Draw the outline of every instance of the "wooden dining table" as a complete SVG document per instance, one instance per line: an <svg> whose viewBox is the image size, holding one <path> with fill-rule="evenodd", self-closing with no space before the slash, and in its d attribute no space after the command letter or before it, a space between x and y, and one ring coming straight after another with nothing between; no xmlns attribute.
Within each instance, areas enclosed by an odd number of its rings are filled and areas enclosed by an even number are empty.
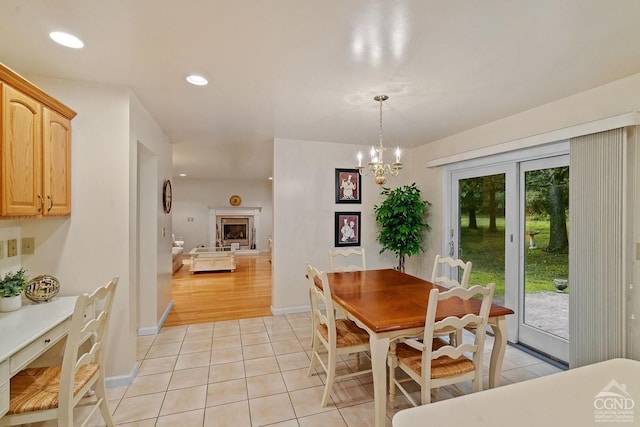
<svg viewBox="0 0 640 427"><path fill-rule="evenodd" d="M385 427L387 388L386 381L386 362L390 341L404 336L416 336L423 333L429 293L434 287L443 290L444 288L427 281L393 269L382 269L351 272L326 273L331 290L334 302L342 308L353 321L368 332L370 336L371 358L374 388L375 427ZM499 387L501 369L507 342L506 315L513 314L513 310L496 304L491 305L489 322L494 336L494 343L492 348L489 369L489 388ZM463 316L468 313L479 313L481 301L474 298L467 301L455 298L439 303L435 320L450 316Z"/></svg>

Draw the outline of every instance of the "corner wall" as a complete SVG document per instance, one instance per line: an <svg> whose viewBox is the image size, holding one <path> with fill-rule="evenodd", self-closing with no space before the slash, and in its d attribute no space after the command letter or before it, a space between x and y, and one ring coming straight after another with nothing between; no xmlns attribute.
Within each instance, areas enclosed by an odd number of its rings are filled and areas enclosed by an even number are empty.
<svg viewBox="0 0 640 427"><path fill-rule="evenodd" d="M334 248L334 212L339 211L361 211L362 246L367 250L367 268L390 268L397 264L394 255L379 254L380 245L376 242L376 230L373 206L383 201L379 195L380 189L369 175L362 178L362 204L335 204L335 168L353 168L356 164L356 153L362 146L298 140L274 139L274 174L273 189L274 219L273 282L272 310L276 314L291 311L307 310L309 306L307 283L305 277L305 264L307 260L319 270L328 269L328 250ZM403 181L391 177L388 186L395 187Z"/></svg>
<svg viewBox="0 0 640 427"><path fill-rule="evenodd" d="M92 291L98 286L103 285L114 276L120 277L114 303L106 354L107 364L107 376L129 375L135 364L135 307L129 303L135 296L130 278L129 213L130 209L129 192L129 91L123 88L102 86L68 81L33 77L31 81L79 113L72 122L72 176L71 181L72 213L70 218L57 219L21 220L22 236L35 237L35 255L22 255L22 263L28 269L30 277L40 274L52 274L61 281L61 295L74 295Z"/></svg>

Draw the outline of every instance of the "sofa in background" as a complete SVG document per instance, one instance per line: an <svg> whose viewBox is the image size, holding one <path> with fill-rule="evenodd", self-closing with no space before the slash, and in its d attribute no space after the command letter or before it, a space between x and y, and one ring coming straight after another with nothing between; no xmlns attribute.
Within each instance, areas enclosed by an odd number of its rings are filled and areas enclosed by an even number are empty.
<svg viewBox="0 0 640 427"><path fill-rule="evenodd" d="M182 239L177 239L173 235L172 252L172 272L175 273L182 267L183 263L183 258L184 250L183 246L184 242Z"/></svg>

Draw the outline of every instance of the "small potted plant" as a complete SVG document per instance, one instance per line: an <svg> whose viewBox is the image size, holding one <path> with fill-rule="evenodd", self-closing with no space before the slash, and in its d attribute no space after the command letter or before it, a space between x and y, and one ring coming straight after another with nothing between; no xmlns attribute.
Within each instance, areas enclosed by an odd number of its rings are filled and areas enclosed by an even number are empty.
<svg viewBox="0 0 640 427"><path fill-rule="evenodd" d="M19 309L22 305L22 292L28 285L28 280L24 268L21 268L14 272L7 272L0 281L0 311L6 312Z"/></svg>

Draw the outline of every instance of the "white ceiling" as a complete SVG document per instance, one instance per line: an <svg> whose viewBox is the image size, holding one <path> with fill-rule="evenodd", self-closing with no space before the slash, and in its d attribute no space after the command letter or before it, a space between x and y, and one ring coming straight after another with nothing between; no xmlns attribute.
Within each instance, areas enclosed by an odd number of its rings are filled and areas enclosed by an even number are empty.
<svg viewBox="0 0 640 427"><path fill-rule="evenodd" d="M272 173L274 137L361 144L364 150L377 141L379 105L371 98L381 92L391 97L384 105L384 145L413 147L639 72L640 68L640 0L482 0L385 0L0 0L0 62L21 73L127 86L135 93L174 144L174 174L184 173L193 178L265 180ZM86 43L79 51L58 46L48 38L49 31L70 31ZM205 75L211 84L195 88L184 81L190 72Z"/></svg>

